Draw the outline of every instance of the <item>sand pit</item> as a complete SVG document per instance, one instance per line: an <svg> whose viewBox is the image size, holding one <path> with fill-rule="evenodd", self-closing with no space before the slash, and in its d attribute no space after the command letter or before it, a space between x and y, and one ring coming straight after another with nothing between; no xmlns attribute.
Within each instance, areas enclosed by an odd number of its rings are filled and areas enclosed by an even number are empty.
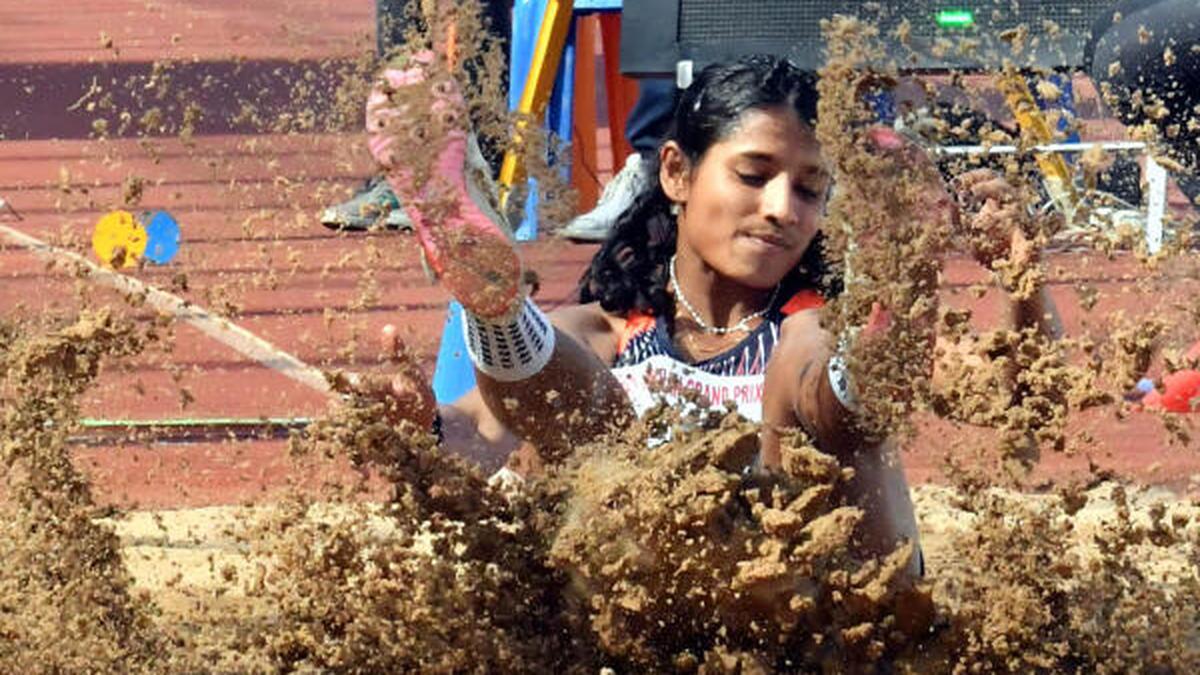
<svg viewBox="0 0 1200 675"><path fill-rule="evenodd" d="M231 565L239 576L252 569L251 555L230 530L232 524L263 517L264 509L231 506L157 511L137 511L102 521L116 531L135 589L146 590L166 611L178 610L178 599L171 600L172 594L186 595L221 593L234 597L245 597L239 587L230 586L221 569ZM1080 562L1101 559L1095 535L1127 518L1143 527L1149 527L1161 506L1165 522L1182 517L1188 524L1175 544L1164 538L1157 542L1149 538L1135 545L1135 563L1149 579L1176 580L1194 572L1194 563L1184 542L1197 536L1195 519L1200 507L1194 500L1164 489L1131 487L1108 481L1076 495L1086 503L1069 517L1074 527L1066 538L1069 552ZM913 488L928 576L935 585L970 570L959 544L976 528L981 515L968 509L961 492L943 485L926 484ZM1014 505L1014 509L1062 509L1059 496L998 490L993 495L998 501ZM388 520L377 512L369 519L382 541L396 535ZM1113 498L1116 491L1125 491L1127 506L1119 506ZM332 506L333 513L349 507ZM1065 510L1058 517L1067 518Z"/></svg>
<svg viewBox="0 0 1200 675"><path fill-rule="evenodd" d="M1197 503L1166 491L1137 489L1109 482L1078 493L1067 500L1054 495L991 491L986 498L996 510L976 511L979 502L950 487L927 485L913 489L928 572L927 582L939 610L930 627L933 636L896 660L917 672L952 672L955 659L1004 671L1044 668L1058 673L1088 663L1107 672L1125 672L1157 664L1168 671L1185 672L1196 657L1195 614L1176 593L1194 593ZM234 507L134 513L113 522L136 590L145 590L161 608L167 624L193 614L198 606L223 609L261 603L230 580L254 574L256 562L245 546L226 533L231 523L264 514ZM595 663L615 665L631 659L646 669L647 643L627 631L642 623L635 618L650 608L634 601L646 587L633 584L594 598L603 642L622 658L599 658ZM376 508L365 522L352 506L330 506L315 519L328 523L369 523L379 545L410 546ZM703 658L716 673L735 663L765 665L759 660L717 650ZM1130 628L1111 623L1119 618L1137 623L1151 607L1174 615L1161 624ZM676 654L673 662L657 666L694 668L702 658ZM746 601L759 609L741 616L767 617L761 599ZM1120 590L1087 585L1107 583L1141 584ZM1128 640L1119 646L1106 632L1116 630ZM1083 657L1089 651L1105 655L1104 662ZM724 588L723 584L697 583L696 588ZM1114 545L1130 547L1117 557L1112 554ZM1007 519L1007 530L998 526L997 518ZM433 555L425 544L418 555ZM1034 524L1045 531L1028 532ZM991 577L1004 568L1004 578Z"/></svg>
<svg viewBox="0 0 1200 675"><path fill-rule="evenodd" d="M362 500L362 484L352 482L318 500L301 495L263 507L139 513L101 519L87 480L72 467L65 441L76 399L108 355L141 348L134 324L101 314L13 341L4 352L5 444L9 495L0 585L37 602L9 604L2 613L12 658L69 669L85 664L126 671L324 670L333 671L507 669L543 672L668 669L709 672L852 670L889 664L916 672L952 672L961 667L1126 670L1151 664L1181 673L1196 665L1197 601L1195 504L1161 493L1143 493L1113 484L1037 497L987 489L924 488L917 493L930 574L921 581L904 574L913 546L874 560L854 553L860 511L829 500L845 473L833 459L796 438L785 449L783 473L762 477L743 471L757 450L756 430L733 416L696 420L653 454L645 452L647 427L578 450L576 458L508 497L489 486L475 468L435 450L431 437L407 424L381 424L381 402L352 398L295 445L301 455L334 454L378 475L391 489L385 501ZM77 632L54 631L67 615ZM32 386L41 395L10 398Z"/></svg>
<svg viewBox="0 0 1200 675"><path fill-rule="evenodd" d="M832 249L855 283L828 316L833 327L859 324L879 297L898 309L903 336L851 361L860 378L880 385L863 393L877 433L905 438L938 481L913 487L926 577L905 574L919 550L911 543L875 559L858 550L862 511L836 498L847 471L798 437L785 449L784 470L767 476L746 470L757 450L757 428L718 414L678 428L671 442L650 452L644 425L586 445L518 493L503 493L467 462L442 454L424 429L389 421L380 403L335 380L337 404L233 368L143 301L99 291L80 272L61 268L16 279L0 319L0 637L0 660L29 672L913 672L1195 672L1200 669L1200 533L1186 475L1165 477L1179 490L1162 490L1099 467L1098 435L1117 445L1171 439L1175 461L1196 451L1190 416L1152 417L1122 400L1137 378L1194 366L1182 354L1196 335L1196 254L1182 241L1157 258L1115 239L1060 270L1043 249L1060 223L1030 220L1025 248L998 252L992 268L965 275L963 263L932 260L943 249L980 243L947 240L925 190L935 173L883 160L854 142L865 121L859 95L895 76L854 63L867 28L854 22L832 25L839 61L824 72L821 134L846 188L831 203ZM353 171L317 178L305 173L313 164L365 170L356 124L373 63L341 59L291 83L296 104L277 117L245 105L225 127L261 132L238 139L206 134L197 91L169 85L183 65L164 63L116 88L143 93L114 99L87 88L81 109L95 97L93 138L55 151L96 165L47 168L50 212L65 218L54 244L86 254L86 217L106 206L164 198L168 174L142 179L124 168L132 157L176 170L197 164L222 179L193 192L198 211L230 213L202 225L177 269L129 271L245 326L328 371L380 371L367 336L397 306L440 326L443 295L431 300L410 241L372 233L353 241L312 238L310 209L343 193ZM214 506L146 509L106 487L134 483L79 462L80 417L132 410L217 414L242 399L269 407L251 412L320 417L289 449L312 482L280 483L252 503ZM1045 282L1074 309L1062 342L999 328L1006 299L1036 291ZM485 135L507 138L515 123L502 112L497 51L474 41L470 16L459 48L490 66L472 87L471 104ZM186 483L189 468L113 463L118 447L89 453L89 463ZM951 339L933 378L915 364L933 330ZM1088 255L1123 267L1128 279L1091 278ZM1031 159L1027 153L1003 168L1028 191ZM530 257L550 271L569 266L552 246ZM898 180L886 214L861 209ZM1068 459L1086 468L1045 478L1038 469ZM29 307L45 278L55 280L55 301ZM556 184L543 217L574 205ZM312 83L335 72L344 80L323 98ZM875 250L851 247L894 223ZM252 465L234 478L256 486L267 479ZM236 256L221 237L234 230L243 233ZM104 33L101 48L114 58L122 43ZM523 147L535 156L555 142L538 138ZM570 283L554 276L549 290L564 299ZM211 378L194 395L188 378ZM1016 140L998 127L989 142ZM558 173L534 167L545 185ZM236 184L249 166L259 178Z"/></svg>

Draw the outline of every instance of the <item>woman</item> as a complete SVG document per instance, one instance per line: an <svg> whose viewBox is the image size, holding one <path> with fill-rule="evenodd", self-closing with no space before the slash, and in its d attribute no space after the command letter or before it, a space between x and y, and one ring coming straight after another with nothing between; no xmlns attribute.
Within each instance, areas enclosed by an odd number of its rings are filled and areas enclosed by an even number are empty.
<svg viewBox="0 0 1200 675"><path fill-rule="evenodd" d="M437 74L433 55L424 54L409 69L388 71L367 109L373 151L413 219L427 259L466 310L468 352L477 369L477 389L439 413L445 445L493 465L526 440L545 458L562 457L576 444L628 423L664 394L670 399L682 388L698 390L716 407L731 401L749 419L762 422L760 463L767 470L780 466L780 434L799 427L809 432L819 447L856 470L845 498L866 510L864 546L879 554L917 536L909 490L894 454L862 437L854 420L853 387L832 347L839 342L820 327L822 298L838 291L822 263L820 225L832 181L813 132L816 98L812 78L782 60L759 57L707 68L683 94L657 158L656 181L621 218L583 277L581 303L546 315L522 293L520 259L464 167L471 164L467 134L459 125L462 102L448 76ZM402 378L397 399L404 415L434 423L429 397ZM887 128L868 131L873 147L909 161L927 161ZM442 137L431 175L420 176L402 160ZM855 339L887 339L887 312L877 310ZM996 216L995 183L976 177L970 180ZM942 185L929 185L935 203L950 211L953 206ZM412 115L418 101L426 102L434 117L423 121Z"/></svg>

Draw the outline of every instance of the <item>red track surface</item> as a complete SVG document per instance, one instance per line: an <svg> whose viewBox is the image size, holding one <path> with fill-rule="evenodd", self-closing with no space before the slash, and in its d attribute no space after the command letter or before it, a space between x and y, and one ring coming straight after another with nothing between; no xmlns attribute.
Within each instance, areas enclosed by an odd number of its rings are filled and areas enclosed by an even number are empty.
<svg viewBox="0 0 1200 675"><path fill-rule="evenodd" d="M74 112L60 120L35 120L39 94L35 89L7 116L6 140L0 142L0 193L27 218L20 223L0 213L0 223L90 258L90 232L100 214L122 203L121 183L132 175L146 179L141 208L169 208L185 230L181 253L169 266L132 272L135 277L212 309L228 307L237 323L313 366L376 369L374 336L385 322L400 325L431 371L448 296L425 280L411 239L402 235L336 235L314 222L319 209L346 196L371 170L362 139L354 131L296 134L205 133L190 146L173 137L152 138L152 149L131 139L100 142L76 133L90 121ZM111 62L144 62L170 57L204 61L345 58L368 43L372 19L372 3L269 0L254 3L105 1L74 10L29 8L29 3L0 0L0 91L39 64L52 64L78 82ZM170 353L156 352L110 367L84 401L85 416L100 418L313 416L329 404L323 395L246 358L189 327L180 326ZM104 499L166 507L239 502L281 489L294 479L312 483L320 470L292 471L280 440L163 445L138 443L79 450ZM1135 289L1131 279L1147 274L1132 260L1105 261L1096 256L1060 255L1048 260L1055 293L1071 333L1102 333L1103 320L1119 309L1135 317L1197 294L1195 278L1175 278L1148 292ZM1200 464L1195 448L1169 447L1159 418L1139 412L1120 422L1107 413L1082 416L1073 424L1092 433L1095 447L1076 447L1076 456L1050 455L1039 470L1042 476L1085 475L1089 457L1101 466L1151 482L1185 488ZM77 306L77 292L120 305L116 296L47 266L24 248L0 245L0 309L59 313ZM904 458L913 480L937 479L942 455L987 444L987 433L924 419ZM540 298L548 306L567 302L576 279L594 249L550 240L528 245L525 258L544 280ZM980 326L996 321L1001 305L995 292L978 301L963 290L986 277L969 262L955 259L947 270L947 303L971 307ZM1074 286L1085 282L1102 290L1101 302L1089 313L1081 312ZM100 48L100 30L112 37L119 51ZM83 91L71 90L54 94L74 102ZM1111 136L1112 123L1096 123Z"/></svg>

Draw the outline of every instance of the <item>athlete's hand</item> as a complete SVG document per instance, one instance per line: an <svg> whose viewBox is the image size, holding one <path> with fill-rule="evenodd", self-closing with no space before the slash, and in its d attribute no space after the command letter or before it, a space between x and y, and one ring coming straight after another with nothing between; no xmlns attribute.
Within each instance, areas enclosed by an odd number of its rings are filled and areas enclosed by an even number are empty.
<svg viewBox="0 0 1200 675"><path fill-rule="evenodd" d="M917 190L912 198L915 203L914 213L950 231L959 224L959 212L958 207L932 158L921 145L886 126L868 127L865 134L868 145L874 154L890 160L896 190Z"/></svg>
<svg viewBox="0 0 1200 675"><path fill-rule="evenodd" d="M977 169L956 177L953 183L964 215L958 233L966 239L973 257L982 265L990 269L995 261L1008 258L1014 254L1024 257L1032 253L1026 232L1032 231L1033 217L1027 207L1027 200L1009 180L989 169Z"/></svg>
<svg viewBox="0 0 1200 675"><path fill-rule="evenodd" d="M490 172L470 131L469 105L450 67L427 49L409 55L384 70L369 95L366 114L368 146L409 217L422 251L422 260L444 286L473 316L491 319L509 319L524 303L521 293L522 263L504 217L494 209Z"/></svg>
<svg viewBox="0 0 1200 675"><path fill-rule="evenodd" d="M380 358L389 365L389 373L364 375L355 383L354 390L356 394L384 403L386 416L394 424L406 419L422 429L431 429L437 413L436 399L427 379L411 353L407 349L394 325L388 323L381 331L379 337L381 352Z"/></svg>

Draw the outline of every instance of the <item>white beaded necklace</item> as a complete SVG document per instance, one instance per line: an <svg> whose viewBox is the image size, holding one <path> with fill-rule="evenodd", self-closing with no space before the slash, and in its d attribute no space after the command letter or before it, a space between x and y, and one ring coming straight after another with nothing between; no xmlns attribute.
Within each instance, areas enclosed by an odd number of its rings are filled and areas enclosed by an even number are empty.
<svg viewBox="0 0 1200 675"><path fill-rule="evenodd" d="M774 304L780 288L780 284L777 284L764 308L746 316L732 326L725 327L711 326L704 320L685 296L677 279L676 270L676 256L673 255L669 263L669 274L672 287L676 297L690 316L695 324L701 328L704 333L722 335L740 331L749 331L749 324L767 313Z"/></svg>

